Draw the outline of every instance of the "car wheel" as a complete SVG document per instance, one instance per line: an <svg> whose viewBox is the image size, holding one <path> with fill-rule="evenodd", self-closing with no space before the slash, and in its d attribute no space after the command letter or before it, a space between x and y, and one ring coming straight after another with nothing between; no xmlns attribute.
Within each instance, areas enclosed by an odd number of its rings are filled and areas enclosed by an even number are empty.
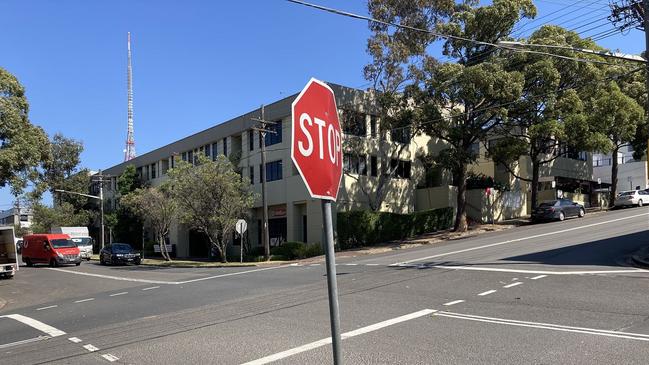
<svg viewBox="0 0 649 365"><path fill-rule="evenodd" d="M565 216L564 212L560 212L559 217L559 221L564 221L565 217Z"/></svg>
<svg viewBox="0 0 649 365"><path fill-rule="evenodd" d="M642 207L643 205L643 201L640 199L638 202L638 207Z"/></svg>
<svg viewBox="0 0 649 365"><path fill-rule="evenodd" d="M583 217L585 216L585 210L582 208L579 209L578 217L582 218Z"/></svg>
<svg viewBox="0 0 649 365"><path fill-rule="evenodd" d="M58 266L58 262L54 259L51 259L49 263L50 267L56 267Z"/></svg>
<svg viewBox="0 0 649 365"><path fill-rule="evenodd" d="M103 260L103 256L100 255L99 261L100 265L105 265L105 261Z"/></svg>
<svg viewBox="0 0 649 365"><path fill-rule="evenodd" d="M22 261L24 261L27 267L32 267L33 265L32 261L30 260L32 259L26 258Z"/></svg>

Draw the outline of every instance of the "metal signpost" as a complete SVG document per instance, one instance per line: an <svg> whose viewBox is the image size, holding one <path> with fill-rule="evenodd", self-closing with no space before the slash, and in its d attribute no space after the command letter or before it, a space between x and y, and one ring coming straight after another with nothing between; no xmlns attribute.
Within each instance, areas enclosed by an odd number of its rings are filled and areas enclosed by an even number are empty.
<svg viewBox="0 0 649 365"><path fill-rule="evenodd" d="M244 219L240 219L236 222L235 226L235 230L239 235L241 239L240 246L240 262L243 262L243 255L244 235L245 231L246 233L247 227L247 223Z"/></svg>
<svg viewBox="0 0 649 365"><path fill-rule="evenodd" d="M342 136L335 99L333 91L327 84L312 78L292 104L292 124L291 157L303 180L312 198L321 199L326 247L326 267L334 364L342 364L340 326L336 274L331 202L336 200L342 176Z"/></svg>

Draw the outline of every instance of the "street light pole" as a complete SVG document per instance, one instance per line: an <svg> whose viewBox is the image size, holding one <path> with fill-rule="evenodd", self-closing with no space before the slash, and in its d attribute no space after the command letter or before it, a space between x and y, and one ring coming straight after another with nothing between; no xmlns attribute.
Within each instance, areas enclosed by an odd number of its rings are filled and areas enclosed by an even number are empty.
<svg viewBox="0 0 649 365"><path fill-rule="evenodd" d="M54 190L55 192L64 193L68 194L81 196L99 200L101 205L100 211L101 213L101 243L102 249L104 246L104 225L103 192L103 188L100 188L100 196L98 196L87 194L76 192L68 191L60 189L56 189Z"/></svg>
<svg viewBox="0 0 649 365"><path fill-rule="evenodd" d="M643 26L645 34L645 58L649 60L649 0L643 0L642 7L643 5ZM645 114L648 119L649 117L649 62L645 64L646 69L645 78L645 84L647 96L645 107ZM647 171L649 174L649 139L647 142L647 149L646 153L647 157ZM646 180L644 184L647 184ZM649 121L646 122L649 123Z"/></svg>

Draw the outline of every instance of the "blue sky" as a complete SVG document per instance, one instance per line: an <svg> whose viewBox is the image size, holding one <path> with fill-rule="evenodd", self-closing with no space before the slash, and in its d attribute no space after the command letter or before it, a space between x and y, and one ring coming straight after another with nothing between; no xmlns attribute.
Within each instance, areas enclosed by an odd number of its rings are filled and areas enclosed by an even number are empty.
<svg viewBox="0 0 649 365"><path fill-rule="evenodd" d="M338 16L278 0L200 1L162 1L2 0L0 7L3 17L0 66L17 76L26 88L31 108L30 119L52 135L57 132L82 141L85 146L81 164L91 169L107 168L122 161L126 129L126 33L132 32L134 86L134 110L136 150L140 154L212 126L253 109L299 91L311 77L359 88L368 87L361 70L369 60L365 50L368 33L366 22ZM539 20L521 29L523 35L546 22L573 28L592 21L597 22L577 29L581 31L596 27L582 36L593 35L611 28L604 20L607 0L538 0ZM640 53L644 46L644 34L634 29L629 34L612 36L600 41L601 45L627 53ZM320 4L366 15L365 0L312 0ZM0 209L8 209L13 199L6 188L0 191Z"/></svg>

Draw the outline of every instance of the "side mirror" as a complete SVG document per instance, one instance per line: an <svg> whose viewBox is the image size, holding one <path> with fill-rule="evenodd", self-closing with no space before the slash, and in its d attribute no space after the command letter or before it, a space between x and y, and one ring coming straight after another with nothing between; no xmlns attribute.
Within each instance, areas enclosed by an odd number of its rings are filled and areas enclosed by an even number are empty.
<svg viewBox="0 0 649 365"><path fill-rule="evenodd" d="M51 249L50 248L49 242L48 244L47 242L43 244L43 246L46 251Z"/></svg>

